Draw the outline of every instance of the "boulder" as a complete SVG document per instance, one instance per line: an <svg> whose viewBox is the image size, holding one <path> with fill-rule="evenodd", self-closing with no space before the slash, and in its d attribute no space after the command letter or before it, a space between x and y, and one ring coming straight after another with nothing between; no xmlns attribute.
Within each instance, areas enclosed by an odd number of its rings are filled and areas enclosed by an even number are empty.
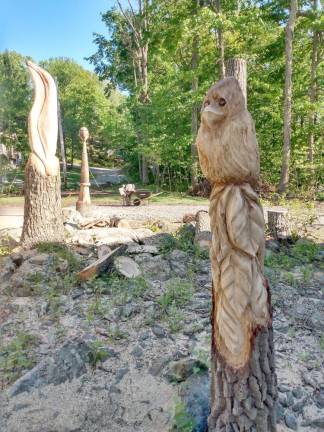
<svg viewBox="0 0 324 432"><path fill-rule="evenodd" d="M126 277L127 278L132 278L137 277L141 275L141 271L138 264L135 261L129 257L125 256L120 256L114 259L114 266L117 272Z"/></svg>

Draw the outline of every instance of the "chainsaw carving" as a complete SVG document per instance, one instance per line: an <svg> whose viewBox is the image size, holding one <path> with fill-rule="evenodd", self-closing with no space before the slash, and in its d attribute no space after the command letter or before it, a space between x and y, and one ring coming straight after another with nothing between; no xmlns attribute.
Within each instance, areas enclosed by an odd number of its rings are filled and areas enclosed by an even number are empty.
<svg viewBox="0 0 324 432"><path fill-rule="evenodd" d="M50 74L40 67L28 60L27 65L34 84L35 93L34 98L34 102L28 118L29 140L31 151L29 159L29 163L33 165L38 173L43 176L48 175L48 176L57 175L59 171L59 159L55 156L56 152L58 128L57 113L57 92L55 83Z"/></svg>
<svg viewBox="0 0 324 432"><path fill-rule="evenodd" d="M32 247L39 242L60 242L64 240L64 231L61 206L60 171L59 160L55 155L56 151L58 128L57 105L57 94L55 82L48 72L29 61L27 65L34 84L34 101L28 119L29 142L31 151L25 169L25 182L24 186L25 192L24 221L21 239L21 245L25 248Z"/></svg>
<svg viewBox="0 0 324 432"><path fill-rule="evenodd" d="M80 191L78 200L76 204L76 208L82 215L86 215L89 211L91 207L91 202L90 193L89 186L90 188L89 171L88 157L87 150L87 142L89 138L89 130L85 127L81 127L79 132L79 136L82 142L82 153L81 170L80 187Z"/></svg>
<svg viewBox="0 0 324 432"><path fill-rule="evenodd" d="M253 341L259 329L268 326L270 318L267 287L263 272L264 248L264 225L263 212L254 188L258 182L259 170L259 156L253 121L245 106L243 95L236 78L225 78L209 90L204 101L200 127L197 138L198 153L202 171L213 187L210 199L210 212L212 237L211 258L213 281L213 344L221 358L234 369L244 368L250 359Z"/></svg>

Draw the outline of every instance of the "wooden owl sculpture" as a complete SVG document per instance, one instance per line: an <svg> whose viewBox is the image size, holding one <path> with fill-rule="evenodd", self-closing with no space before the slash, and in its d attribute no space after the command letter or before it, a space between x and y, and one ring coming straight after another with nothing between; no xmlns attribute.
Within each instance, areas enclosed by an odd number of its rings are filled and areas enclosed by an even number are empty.
<svg viewBox="0 0 324 432"><path fill-rule="evenodd" d="M197 138L197 144L200 163L203 173L213 186L210 198L210 212L212 236L211 257L213 284L213 346L219 354L233 369L243 368L249 361L254 338L259 329L269 324L270 318L267 283L263 275L264 247L264 218L257 194L254 189L258 181L259 171L259 156L253 121L245 106L243 94L236 79L231 77L226 78L210 88L205 98L201 118L201 123Z"/></svg>

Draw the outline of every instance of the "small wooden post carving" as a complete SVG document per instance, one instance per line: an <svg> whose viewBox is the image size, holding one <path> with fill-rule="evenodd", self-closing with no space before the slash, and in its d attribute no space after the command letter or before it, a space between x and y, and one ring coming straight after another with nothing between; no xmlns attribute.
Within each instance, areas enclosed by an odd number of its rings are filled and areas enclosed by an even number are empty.
<svg viewBox="0 0 324 432"><path fill-rule="evenodd" d="M87 127L81 127L79 132L79 136L82 142L82 153L81 170L80 187L80 191L78 200L76 204L76 208L82 215L86 215L89 211L91 207L91 203L89 187L90 187L89 172L88 156L87 151L87 141L89 138L89 133Z"/></svg>
<svg viewBox="0 0 324 432"><path fill-rule="evenodd" d="M28 60L27 65L33 81L35 92L33 105L28 117L28 133L31 152L28 159L25 170L25 194L24 221L21 241L21 245L25 248L31 247L40 242L60 242L64 240L64 232L62 212L61 208L60 171L59 161L56 155L57 135L58 131L57 108L57 93L55 83L49 73Z"/></svg>
<svg viewBox="0 0 324 432"><path fill-rule="evenodd" d="M209 210L211 223L212 241L210 252L213 282L212 335L212 361L211 412L209 418L209 431L226 432L230 430L244 431L271 432L276 430L275 411L275 402L277 397L273 353L272 318L269 287L263 273L265 243L263 212L255 189L259 175L259 156L253 121L245 106L244 96L237 80L232 77L226 78L210 88L205 98L197 140L200 163L203 173L212 185Z"/></svg>

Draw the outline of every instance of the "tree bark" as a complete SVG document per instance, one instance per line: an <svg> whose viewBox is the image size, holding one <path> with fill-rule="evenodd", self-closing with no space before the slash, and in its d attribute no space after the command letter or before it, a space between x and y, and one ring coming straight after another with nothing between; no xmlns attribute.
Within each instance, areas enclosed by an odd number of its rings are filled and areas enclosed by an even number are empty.
<svg viewBox="0 0 324 432"><path fill-rule="evenodd" d="M28 249L41 242L64 242L64 236L63 217L61 207L60 172L55 176L44 176L40 175L31 162L30 156L25 169L25 193L24 216L24 221L21 240L22 247Z"/></svg>
<svg viewBox="0 0 324 432"><path fill-rule="evenodd" d="M244 139L251 144L248 158L242 151L248 151L234 145L235 140L242 141L236 136L228 137L229 142L219 143L214 132L222 128L222 123L210 132L201 124L202 131L198 133L198 145L201 165L203 171L213 185L210 200L209 214L212 237L210 252L213 285L212 290L212 314L211 318L212 330L211 357L211 409L208 421L208 432L276 432L276 410L277 388L274 359L271 298L269 286L263 274L264 255L265 245L263 212L254 188L259 174L259 159L254 129L249 115L246 111L246 92L244 98L242 118L246 123L243 129L233 129L242 133L250 132ZM246 91L246 63L239 59L232 59L227 64L227 74L238 79L242 92ZM227 149L225 154L205 153L209 148L218 145ZM247 163L250 167L252 177L244 177L246 170L240 171ZM238 127L233 118L232 127ZM225 180L232 178L236 181ZM209 142L208 133L211 137Z"/></svg>
<svg viewBox="0 0 324 432"><path fill-rule="evenodd" d="M60 103L58 94L57 92L57 97L58 127L58 134L60 145L61 157L62 163L63 179L64 187L67 188L67 168L65 151L64 138L63 132L62 119ZM56 86L58 89L57 79L55 79Z"/></svg>
<svg viewBox="0 0 324 432"><path fill-rule="evenodd" d="M276 423L275 408L277 395L276 386L276 376L275 374L273 338L272 329L262 329L255 339L255 346L247 369L241 372L233 371L217 354L215 347L212 352L212 373L211 392L212 408L208 423L208 431L211 432L243 431L268 432L276 431Z"/></svg>
<svg viewBox="0 0 324 432"><path fill-rule="evenodd" d="M225 68L225 55L224 42L222 29L221 29L218 25L216 29L217 41L217 47L219 51L219 71L220 77L222 80L225 76L226 71ZM211 2L212 8L217 15L219 16L221 11L221 0L212 0Z"/></svg>
<svg viewBox="0 0 324 432"><path fill-rule="evenodd" d="M233 76L237 79L239 83L245 99L245 104L247 107L247 71L246 60L238 58L234 58L227 60L225 64L226 74L227 77Z"/></svg>
<svg viewBox="0 0 324 432"><path fill-rule="evenodd" d="M286 27L285 46L285 79L284 102L284 119L283 142L283 149L281 173L280 181L278 189L279 193L285 192L289 183L289 170L291 151L291 121L292 99L292 65L293 43L293 38L297 9L297 0L291 0L290 13L288 22Z"/></svg>
<svg viewBox="0 0 324 432"><path fill-rule="evenodd" d="M195 218L196 223L195 230L195 236L194 241L196 245L203 249L209 250L211 243L211 237L210 218L207 211L201 210L196 213Z"/></svg>
<svg viewBox="0 0 324 432"><path fill-rule="evenodd" d="M316 114L315 110L313 106L317 99L317 89L316 74L318 63L318 54L319 36L319 32L314 29L313 31L312 48L312 54L311 67L310 80L309 99L310 97L311 111L309 117L309 122L310 130L308 138L308 158L309 162L313 163L314 159L314 150L315 140L313 128L314 128L316 120ZM316 14L318 0L313 0L313 10Z"/></svg>
<svg viewBox="0 0 324 432"><path fill-rule="evenodd" d="M192 106L191 121L191 131L192 135L191 154L192 161L191 170L191 184L192 188L196 187L198 183L198 154L196 142L196 138L198 130L198 119L199 109L197 105L196 101L194 101ZM191 87L193 96L195 97L198 89L198 80L197 71L199 59L199 37L197 33L193 35L192 48L191 66L192 76L192 82ZM197 1L195 9L195 15L197 14L199 5L199 1Z"/></svg>

